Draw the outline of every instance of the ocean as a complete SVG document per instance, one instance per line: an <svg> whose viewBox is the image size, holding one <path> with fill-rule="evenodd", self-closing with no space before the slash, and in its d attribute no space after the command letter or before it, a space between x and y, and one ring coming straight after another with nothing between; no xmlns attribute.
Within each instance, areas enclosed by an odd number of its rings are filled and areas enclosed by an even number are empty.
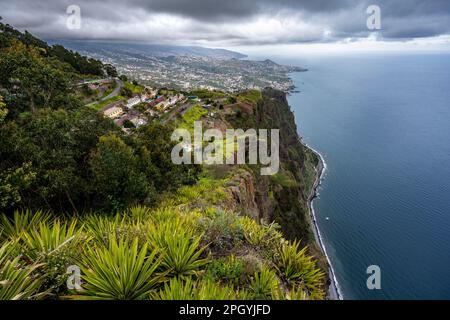
<svg viewBox="0 0 450 320"><path fill-rule="evenodd" d="M318 225L344 299L450 299L450 55L446 54L403 54L350 55L283 58L273 58L276 62L287 63L308 68L308 72L291 74L299 93L293 93L288 99L296 118L299 133L307 144L321 153L327 166L314 206ZM372 265L379 266L381 289L369 290L367 286L367 268Z"/></svg>

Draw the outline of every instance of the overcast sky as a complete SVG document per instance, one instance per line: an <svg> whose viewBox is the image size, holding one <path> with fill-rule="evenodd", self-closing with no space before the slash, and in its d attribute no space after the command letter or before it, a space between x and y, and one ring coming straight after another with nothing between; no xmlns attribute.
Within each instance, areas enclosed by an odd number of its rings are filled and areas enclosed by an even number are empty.
<svg viewBox="0 0 450 320"><path fill-rule="evenodd" d="M40 1L24 0L0 0L0 14L5 22L46 39L83 39L185 44L196 44L213 47L246 48L254 49L260 46L269 46L281 48L293 46L324 48L333 47L364 48L374 46L386 48L406 47L437 48L450 49L450 0L444 0L303 0L121 0L104 1L96 0L44 0ZM374 4L381 8L381 30L377 32L368 30L366 21L369 16L366 12L367 7ZM81 28L77 30L66 28L67 15L66 10L69 5L78 5L81 10Z"/></svg>

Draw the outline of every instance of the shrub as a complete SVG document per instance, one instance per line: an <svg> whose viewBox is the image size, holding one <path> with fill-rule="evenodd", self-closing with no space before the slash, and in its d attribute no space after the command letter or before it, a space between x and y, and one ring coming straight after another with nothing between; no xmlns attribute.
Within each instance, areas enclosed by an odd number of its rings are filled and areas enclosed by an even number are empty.
<svg viewBox="0 0 450 320"><path fill-rule="evenodd" d="M317 267L315 262L311 256L306 255L307 246L301 250L298 250L300 242L296 241L292 243L284 243L279 249L277 253L275 262L280 273L288 283L298 286L301 289L306 291L309 295L319 299L324 297L324 293L322 289L325 275L323 271Z"/></svg>
<svg viewBox="0 0 450 320"><path fill-rule="evenodd" d="M242 282L244 273L244 262L232 255L226 258L222 258L215 260L208 264L206 271L206 277L216 281L227 282L232 284L235 286L239 285Z"/></svg>
<svg viewBox="0 0 450 320"><path fill-rule="evenodd" d="M259 225L256 221L249 217L242 217L240 222L243 227L245 239L249 244L257 246L268 247L272 247L278 245L281 241L282 235L276 230L280 228L278 224L274 223L267 225Z"/></svg>
<svg viewBox="0 0 450 320"><path fill-rule="evenodd" d="M249 285L249 291L251 299L260 300L275 299L279 299L281 295L280 286L279 282L274 272L270 270L266 267L263 267L260 271L255 273L254 276Z"/></svg>
<svg viewBox="0 0 450 320"><path fill-rule="evenodd" d="M60 291L68 276L66 271L68 266L73 263L79 249L77 246L81 239L81 229L76 230L77 223L74 219L71 224L61 223L58 219L52 223L40 223L37 228L22 233L20 238L21 240L22 250L25 257L35 263L44 263L43 267L39 269L42 279L43 288L49 290Z"/></svg>
<svg viewBox="0 0 450 320"><path fill-rule="evenodd" d="M163 222L159 225L149 224L148 236L151 246L158 251L162 259L161 264L162 270L169 271L172 276L184 276L193 274L197 270L208 262L209 259L201 258L202 252L207 248L198 246L202 237L194 236L194 228L187 226L177 219L174 219Z"/></svg>
<svg viewBox="0 0 450 320"><path fill-rule="evenodd" d="M185 278L173 278L167 283L164 286L160 291L151 295L151 298L159 300L228 300L235 299L235 293L233 288L229 286L222 286L208 279L195 282L189 277Z"/></svg>
<svg viewBox="0 0 450 320"><path fill-rule="evenodd" d="M25 210L21 211L15 211L12 218L5 215L0 215L0 239L11 239L19 236L22 232L27 231L33 228L38 226L39 223L45 223L49 221L51 217L50 213L42 211L33 212L30 210Z"/></svg>
<svg viewBox="0 0 450 320"><path fill-rule="evenodd" d="M41 286L42 279L37 276L33 273L43 265L41 264L24 265L19 258L20 257L10 258L15 251L14 244L10 242L4 242L0 248L0 300L9 300L36 299L44 296L46 293L39 293L39 289Z"/></svg>
<svg viewBox="0 0 450 320"><path fill-rule="evenodd" d="M124 215L117 214L112 217L103 216L94 214L86 217L85 222L85 227L87 234L91 235L97 243L107 246L109 242L110 235L113 235L117 240L124 239L139 239L139 243L141 246L146 242L145 227L145 222L143 218L139 218L138 215L144 213L133 212L136 216L132 216L131 210Z"/></svg>
<svg viewBox="0 0 450 320"><path fill-rule="evenodd" d="M237 215L219 210L213 213L211 217L206 217L200 220L201 222L200 227L204 232L202 243L208 243L211 250L229 250L239 246L244 238L244 232Z"/></svg>
<svg viewBox="0 0 450 320"><path fill-rule="evenodd" d="M171 281L165 283L163 288L158 292L151 294L151 298L157 300L195 300L196 298L195 287L194 283L190 277L183 279L175 277L169 280Z"/></svg>
<svg viewBox="0 0 450 320"><path fill-rule="evenodd" d="M165 274L160 274L156 273L160 262L156 258L156 253L154 250L147 256L147 245L144 245L139 251L137 239L132 242L122 239L118 241L115 237L111 235L108 246L92 247L88 247L82 261L83 280L85 281L84 290L82 293L86 298L97 299L110 299L125 300L142 299L148 296L152 289L163 280Z"/></svg>

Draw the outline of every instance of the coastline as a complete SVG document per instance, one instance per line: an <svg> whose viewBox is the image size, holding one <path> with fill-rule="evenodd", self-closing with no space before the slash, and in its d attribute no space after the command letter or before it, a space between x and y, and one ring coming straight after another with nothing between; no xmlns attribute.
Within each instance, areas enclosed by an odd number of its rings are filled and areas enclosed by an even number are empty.
<svg viewBox="0 0 450 320"><path fill-rule="evenodd" d="M316 177L307 200L311 222L311 228L313 232L316 242L319 246L327 261L328 265L328 271L330 280L330 284L328 290L327 298L331 300L344 300L343 295L341 291L330 260L325 248L316 219L314 207L313 202L317 195L317 190L321 183L322 179L327 167L325 162L322 156L319 152L312 148L302 141L300 142L318 157L319 161L318 165L315 167L316 173Z"/></svg>

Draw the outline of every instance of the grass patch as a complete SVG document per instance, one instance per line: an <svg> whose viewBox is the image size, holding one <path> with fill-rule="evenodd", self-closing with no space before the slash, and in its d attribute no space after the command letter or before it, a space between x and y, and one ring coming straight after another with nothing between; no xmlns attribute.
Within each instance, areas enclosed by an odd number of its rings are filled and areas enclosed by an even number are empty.
<svg viewBox="0 0 450 320"><path fill-rule="evenodd" d="M116 96L106 100L96 102L86 105L98 111L108 105L125 99L125 98L119 95Z"/></svg>
<svg viewBox="0 0 450 320"><path fill-rule="evenodd" d="M261 91L257 90L250 90L243 93L239 94L237 98L239 102L243 101L244 102L248 102L256 104L258 101L262 100L262 96Z"/></svg>
<svg viewBox="0 0 450 320"><path fill-rule="evenodd" d="M219 91L212 91L205 89L199 89L197 90L191 91L189 95L196 96L201 99L207 99L222 98L226 96L227 95L223 92Z"/></svg>
<svg viewBox="0 0 450 320"><path fill-rule="evenodd" d="M188 110L182 117L182 122L179 127L190 130L193 130L194 126L194 122L200 120L200 118L207 114L208 112L207 110L198 105L196 105Z"/></svg>
<svg viewBox="0 0 450 320"><path fill-rule="evenodd" d="M271 176L272 181L282 186L283 187L289 188L298 187L299 185L293 178L288 176L287 174L282 171L281 171L276 174Z"/></svg>

